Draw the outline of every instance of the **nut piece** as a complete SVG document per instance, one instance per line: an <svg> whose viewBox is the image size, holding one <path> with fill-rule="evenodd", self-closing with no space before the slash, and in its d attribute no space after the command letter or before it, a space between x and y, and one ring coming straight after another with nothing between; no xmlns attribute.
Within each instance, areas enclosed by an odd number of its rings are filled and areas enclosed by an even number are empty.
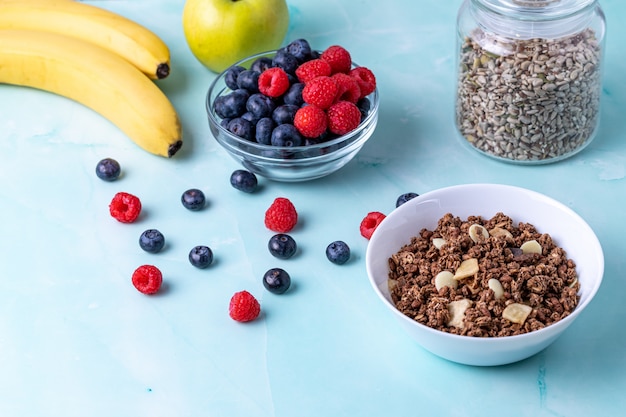
<svg viewBox="0 0 626 417"><path fill-rule="evenodd" d="M493 278L488 280L488 287L494 292L494 296L496 300L501 299L504 295L504 289L501 283L498 279Z"/></svg>
<svg viewBox="0 0 626 417"><path fill-rule="evenodd" d="M480 225L476 224L472 224L469 228L468 232L471 239L477 244L480 240L489 238L489 233L486 228Z"/></svg>
<svg viewBox="0 0 626 417"><path fill-rule="evenodd" d="M532 253L541 254L542 252L542 248L540 244L535 240L531 240L524 243L520 246L520 248L524 254L528 254Z"/></svg>
<svg viewBox="0 0 626 417"><path fill-rule="evenodd" d="M441 271L436 275L435 280L435 286L438 292L442 288L446 286L450 288L456 289L458 286L458 281L454 279L454 274L449 271Z"/></svg>
<svg viewBox="0 0 626 417"><path fill-rule="evenodd" d="M478 261L476 258L469 258L471 259L464 260L457 269L454 274L454 280L460 280L470 277L474 275L479 272Z"/></svg>
<svg viewBox="0 0 626 417"><path fill-rule="evenodd" d="M432 242L434 247L438 249L442 249L441 248L446 242L446 240L442 238L433 238Z"/></svg>
<svg viewBox="0 0 626 417"><path fill-rule="evenodd" d="M470 307L472 303L469 299L460 299L462 300L451 301L448 305L448 309L450 314L450 318L448 322L447 321L447 326L452 327L463 328L464 326L463 320L466 309Z"/></svg>
<svg viewBox="0 0 626 417"><path fill-rule="evenodd" d="M532 307L524 304L516 303L512 303L505 308L502 313L502 317L514 323L523 324L532 310Z"/></svg>
<svg viewBox="0 0 626 417"><path fill-rule="evenodd" d="M494 237L498 237L503 236L508 240L513 239L513 235L506 229L498 227L495 227L489 231L489 234Z"/></svg>

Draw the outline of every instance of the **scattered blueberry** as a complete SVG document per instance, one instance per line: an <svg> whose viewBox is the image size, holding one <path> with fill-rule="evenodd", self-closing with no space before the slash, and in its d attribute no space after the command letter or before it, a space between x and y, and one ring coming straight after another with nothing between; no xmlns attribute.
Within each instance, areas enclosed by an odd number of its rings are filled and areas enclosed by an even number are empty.
<svg viewBox="0 0 626 417"><path fill-rule="evenodd" d="M295 56L283 49L278 51L277 52L273 59L273 65L277 67L281 68L288 74L294 74L299 65L298 59Z"/></svg>
<svg viewBox="0 0 626 417"><path fill-rule="evenodd" d="M246 109L246 103L250 95L246 89L237 89L225 95L217 97L214 102L214 108L217 115L221 118L232 118L237 117L244 113Z"/></svg>
<svg viewBox="0 0 626 417"><path fill-rule="evenodd" d="M164 247L165 241L163 234L159 231L155 229L147 229L140 235L139 242L140 247L145 251L149 253L157 253Z"/></svg>
<svg viewBox="0 0 626 417"><path fill-rule="evenodd" d="M190 252L188 257L191 264L197 268L204 269L211 265L213 261L213 255L212 251L208 246L195 246Z"/></svg>
<svg viewBox="0 0 626 417"><path fill-rule="evenodd" d="M291 279L289 274L284 270L280 268L272 268L265 273L263 277L263 284L266 289L271 292L275 294L282 294L286 292L289 288L291 284Z"/></svg>
<svg viewBox="0 0 626 417"><path fill-rule="evenodd" d="M297 249L297 245L294 239L290 235L282 233L280 233L271 237L268 243L268 248L270 253L275 257L281 259L289 259L295 254Z"/></svg>
<svg viewBox="0 0 626 417"><path fill-rule="evenodd" d="M201 190L197 189L189 189L184 192L181 197L181 201L183 206L189 210L193 211L197 211L202 209L205 205L206 199L204 194Z"/></svg>
<svg viewBox="0 0 626 417"><path fill-rule="evenodd" d="M267 145L271 145L271 135L273 130L276 126L275 122L269 117L266 117L259 120L256 125L255 132L255 139L258 143Z"/></svg>
<svg viewBox="0 0 626 417"><path fill-rule="evenodd" d="M237 79L238 75L247 69L241 66L231 66L226 72L224 77L227 87L231 89L231 90L235 90L239 88L237 83Z"/></svg>
<svg viewBox="0 0 626 417"><path fill-rule="evenodd" d="M261 119L255 115L251 112L247 111L249 112L245 112L241 117L242 119L246 120L251 123L251 127L253 127L259 122L257 121ZM255 138L253 138L249 140L253 140Z"/></svg>
<svg viewBox="0 0 626 417"><path fill-rule="evenodd" d="M296 57L297 60L301 63L306 61L310 59L312 51L311 47L309 43L306 39L296 39L288 44L285 48L286 51Z"/></svg>
<svg viewBox="0 0 626 417"><path fill-rule="evenodd" d="M284 95L283 98L284 103L294 105L300 107L304 104L304 100L302 96L302 91L304 88L304 83L296 82L292 83L290 87Z"/></svg>
<svg viewBox="0 0 626 417"><path fill-rule="evenodd" d="M260 74L259 72L251 70L244 70L238 75L237 80L237 84L239 88L247 90L250 94L259 92L258 85L258 81Z"/></svg>
<svg viewBox="0 0 626 417"><path fill-rule="evenodd" d="M270 117L276 107L275 102L271 98L260 93L255 93L250 96L247 101L246 105L246 109L251 113L258 117L259 119L265 117Z"/></svg>
<svg viewBox="0 0 626 417"><path fill-rule="evenodd" d="M272 132L271 139L271 145L276 146L290 147L301 146L303 142L302 136L300 134L294 126L290 124L281 124L275 128Z"/></svg>
<svg viewBox="0 0 626 417"><path fill-rule="evenodd" d="M253 62L250 68L252 70L261 73L267 69L272 67L273 66L273 62L271 58L267 57L260 57Z"/></svg>
<svg viewBox="0 0 626 417"><path fill-rule="evenodd" d="M341 265L347 262L350 258L350 248L345 242L341 241L335 241L327 246L326 251L326 255L329 261L335 264Z"/></svg>
<svg viewBox="0 0 626 417"><path fill-rule="evenodd" d="M106 158L99 161L96 167L96 175L101 179L109 182L117 180L119 177L121 172L121 168L118 162L111 158Z"/></svg>
<svg viewBox="0 0 626 417"><path fill-rule="evenodd" d="M396 203L396 208L400 206L410 200L418 196L418 194L413 192L409 192L401 195L397 198Z"/></svg>
<svg viewBox="0 0 626 417"><path fill-rule="evenodd" d="M250 193L254 192L258 186L258 182L257 178L255 174L249 171L245 170L236 170L231 174L230 181L231 185L235 188L243 192Z"/></svg>
<svg viewBox="0 0 626 417"><path fill-rule="evenodd" d="M284 105L277 106L272 113L272 118L277 125L286 124L293 124L295 114L299 108L299 106L291 104L282 104Z"/></svg>
<svg viewBox="0 0 626 417"><path fill-rule="evenodd" d="M227 128L228 131L237 136L250 141L254 140L254 133L253 124L249 121L241 117L237 117L229 121Z"/></svg>

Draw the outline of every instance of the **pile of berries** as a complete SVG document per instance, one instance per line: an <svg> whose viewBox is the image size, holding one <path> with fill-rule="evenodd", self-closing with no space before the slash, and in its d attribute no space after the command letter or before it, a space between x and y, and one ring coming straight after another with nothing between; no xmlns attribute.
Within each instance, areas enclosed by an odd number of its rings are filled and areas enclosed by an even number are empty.
<svg viewBox="0 0 626 417"><path fill-rule="evenodd" d="M305 39L297 39L278 51L273 58L261 57L255 60L249 69L236 65L229 68L224 75L226 85L231 91L216 98L213 103L215 112L221 119L221 126L233 134L250 141L266 145L294 147L320 143L346 134L356 129L369 112L371 103L368 97L376 88L376 80L372 71L365 67L353 67L350 53L342 46L334 45L321 52L313 50Z"/></svg>

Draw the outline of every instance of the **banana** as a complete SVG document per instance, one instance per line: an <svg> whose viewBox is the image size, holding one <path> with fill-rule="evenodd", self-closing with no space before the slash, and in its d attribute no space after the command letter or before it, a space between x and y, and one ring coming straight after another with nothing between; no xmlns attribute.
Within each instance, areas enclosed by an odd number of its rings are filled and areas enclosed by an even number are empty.
<svg viewBox="0 0 626 417"><path fill-rule="evenodd" d="M29 29L62 34L79 38L115 52L135 65L151 79L161 79L167 77L170 71L170 54L168 46L155 34L145 27L116 13L95 6L68 0L0 0L0 29Z"/></svg>
<svg viewBox="0 0 626 417"><path fill-rule="evenodd" d="M182 128L177 114L172 104L158 86L134 66L114 53L79 39L57 34L38 31L0 29L0 83L33 87L73 99L99 113L117 126L140 147L151 153L167 157L173 156L182 146Z"/></svg>

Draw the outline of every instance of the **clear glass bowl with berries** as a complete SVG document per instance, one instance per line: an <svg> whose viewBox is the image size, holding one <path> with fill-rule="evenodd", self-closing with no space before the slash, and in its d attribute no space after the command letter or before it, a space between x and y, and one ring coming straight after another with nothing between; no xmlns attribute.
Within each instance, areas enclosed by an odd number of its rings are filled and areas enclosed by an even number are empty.
<svg viewBox="0 0 626 417"><path fill-rule="evenodd" d="M379 99L375 76L370 69L353 63L349 52L341 46L333 45L322 51L313 50L305 39L297 39L281 49L252 56L233 65L218 76L211 84L206 99L206 105L211 132L220 145L245 168L268 179L287 182L305 181L323 177L337 171L351 160L373 134L378 120Z"/></svg>

